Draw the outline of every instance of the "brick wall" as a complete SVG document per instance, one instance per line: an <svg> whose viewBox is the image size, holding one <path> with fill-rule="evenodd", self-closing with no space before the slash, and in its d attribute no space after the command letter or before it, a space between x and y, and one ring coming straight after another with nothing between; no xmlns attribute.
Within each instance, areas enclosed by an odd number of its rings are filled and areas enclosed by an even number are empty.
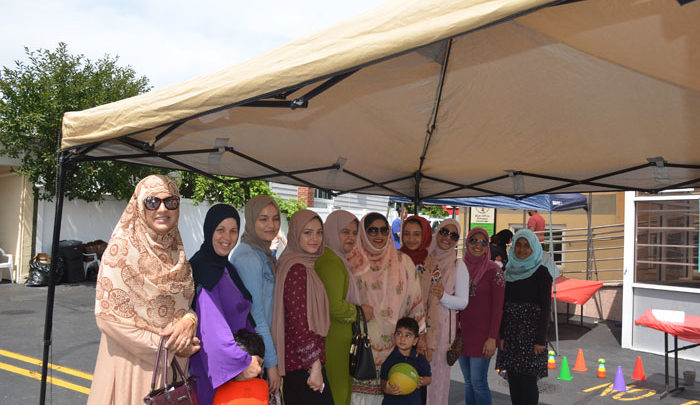
<svg viewBox="0 0 700 405"><path fill-rule="evenodd" d="M297 194L297 198L301 203L306 204L307 207L314 207L314 188L304 187L300 186L296 188L298 190Z"/></svg>

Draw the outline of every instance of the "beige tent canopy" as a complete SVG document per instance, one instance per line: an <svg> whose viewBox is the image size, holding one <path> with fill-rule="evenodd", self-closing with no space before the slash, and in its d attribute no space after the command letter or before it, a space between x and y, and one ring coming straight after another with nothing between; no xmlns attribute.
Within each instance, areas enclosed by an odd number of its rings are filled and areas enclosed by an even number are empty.
<svg viewBox="0 0 700 405"><path fill-rule="evenodd" d="M425 198L638 189L650 192L700 183L700 0L681 5L678 0L592 0L560 2L529 0L399 0L320 32L305 37L231 68L121 101L64 115L62 148L75 160L108 159L240 177L309 185L338 193L357 192Z"/></svg>

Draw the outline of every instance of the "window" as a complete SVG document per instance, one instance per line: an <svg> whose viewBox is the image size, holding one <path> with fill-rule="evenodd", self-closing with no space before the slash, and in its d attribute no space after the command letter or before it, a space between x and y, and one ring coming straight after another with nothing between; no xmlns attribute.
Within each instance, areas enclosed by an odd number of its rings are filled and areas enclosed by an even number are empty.
<svg viewBox="0 0 700 405"><path fill-rule="evenodd" d="M699 209L697 199L687 200L662 200L636 201L636 268L635 281L641 283L661 284L700 288L700 277L698 257L698 245Z"/></svg>
<svg viewBox="0 0 700 405"><path fill-rule="evenodd" d="M332 198L331 192L316 188L314 190L314 199L324 199L331 200Z"/></svg>

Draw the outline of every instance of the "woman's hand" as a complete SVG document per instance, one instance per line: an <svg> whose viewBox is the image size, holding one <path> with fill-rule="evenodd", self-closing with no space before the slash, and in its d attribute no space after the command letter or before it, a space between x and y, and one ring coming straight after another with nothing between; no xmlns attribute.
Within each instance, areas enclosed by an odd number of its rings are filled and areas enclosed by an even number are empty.
<svg viewBox="0 0 700 405"><path fill-rule="evenodd" d="M278 370L277 365L265 369L267 370L267 375L269 387L271 393L275 393L279 391L281 379Z"/></svg>
<svg viewBox="0 0 700 405"><path fill-rule="evenodd" d="M498 344L498 349L502 351L504 351L504 339L499 339Z"/></svg>
<svg viewBox="0 0 700 405"><path fill-rule="evenodd" d="M369 305L365 304L362 304L361 307L365 316L365 318L368 322L369 321L372 319L373 319L373 307Z"/></svg>
<svg viewBox="0 0 700 405"><path fill-rule="evenodd" d="M195 326L192 320L186 317L183 317L173 325L169 326L161 335L163 337L168 337L166 348L171 351L177 353L184 350L186 348L191 345L195 332Z"/></svg>
<svg viewBox="0 0 700 405"><path fill-rule="evenodd" d="M496 348L496 342L494 338L488 338L485 342L483 346L482 352L485 358L491 358L495 352Z"/></svg>
<svg viewBox="0 0 700 405"><path fill-rule="evenodd" d="M251 361L249 365L239 374L233 379L236 381L246 381L251 379L256 378L261 374L262 370L263 359L256 355L251 357Z"/></svg>
<svg viewBox="0 0 700 405"><path fill-rule="evenodd" d="M534 347L534 351L536 355L539 355L545 352L547 346L535 344Z"/></svg>
<svg viewBox="0 0 700 405"><path fill-rule="evenodd" d="M444 285L443 287L442 281L438 281L431 286L430 291L430 295L432 295L440 299L442 298L444 291Z"/></svg>
<svg viewBox="0 0 700 405"><path fill-rule="evenodd" d="M190 357L197 352L201 348L201 344L200 339L195 336L194 336L189 346L185 347L182 351L176 352L176 356L186 358Z"/></svg>
<svg viewBox="0 0 700 405"><path fill-rule="evenodd" d="M432 355L434 350L432 349L427 349L425 353L425 356L429 363L430 362L432 361Z"/></svg>
<svg viewBox="0 0 700 405"><path fill-rule="evenodd" d="M324 388L324 383L322 373L322 368L320 360L316 360L309 371L309 376L307 380L307 384L313 391L317 391L321 392Z"/></svg>

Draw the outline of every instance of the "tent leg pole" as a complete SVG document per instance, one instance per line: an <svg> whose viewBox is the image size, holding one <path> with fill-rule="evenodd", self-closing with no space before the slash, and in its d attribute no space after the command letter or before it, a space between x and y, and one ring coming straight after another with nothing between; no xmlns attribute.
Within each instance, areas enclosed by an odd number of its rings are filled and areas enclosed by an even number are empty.
<svg viewBox="0 0 700 405"><path fill-rule="evenodd" d="M40 405L45 405L49 356L51 345L53 315L55 292L55 287L57 280L55 280L57 267L58 247L60 236L64 194L64 189L66 174L62 152L59 156L59 162L57 175L56 200L53 234L51 255L50 270L48 280L48 285L46 307L46 313L44 329L42 373L40 389Z"/></svg>
<svg viewBox="0 0 700 405"><path fill-rule="evenodd" d="M553 292L554 298L553 302L554 306L554 313L555 335L556 347L555 349L558 356L559 354L559 341L558 320L558 316L556 294L556 274L553 280ZM553 246L553 234L552 230L553 226L552 221L552 215L551 204L550 202L549 217L549 246L548 248L551 260L554 261Z"/></svg>

